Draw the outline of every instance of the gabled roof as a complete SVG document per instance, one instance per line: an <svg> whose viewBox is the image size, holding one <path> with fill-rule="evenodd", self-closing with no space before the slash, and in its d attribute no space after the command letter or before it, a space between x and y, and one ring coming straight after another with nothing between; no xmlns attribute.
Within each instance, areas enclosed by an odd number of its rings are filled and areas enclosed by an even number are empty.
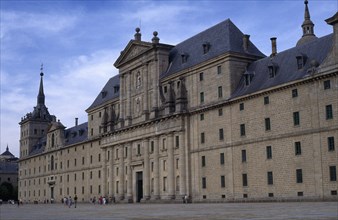
<svg viewBox="0 0 338 220"><path fill-rule="evenodd" d="M123 51L121 51L121 53L117 60L115 61L114 66L117 68L126 61L130 60L135 57L152 48L152 43L142 41L134 40L130 40L129 42Z"/></svg>
<svg viewBox="0 0 338 220"><path fill-rule="evenodd" d="M91 105L86 111L87 112L96 107L106 102L115 98L119 97L119 83L120 85L119 79L119 75L117 75L113 77L109 79L109 80L98 95L97 97ZM116 88L118 89L115 89Z"/></svg>
<svg viewBox="0 0 338 220"><path fill-rule="evenodd" d="M279 85L304 78L309 75L308 69L317 62L317 66L321 64L327 56L330 51L332 47L333 38L333 34L331 34L320 38L304 44L287 50L279 53L275 56L273 58L267 57L254 62L248 67L247 71L254 74L254 76L250 84L246 86L244 76L242 78L236 90L230 97L233 98L245 95L252 93L275 86ZM272 78L269 77L269 72L268 67L271 62L278 66L276 76ZM298 69L296 56L305 56L306 60L304 67L302 69Z"/></svg>
<svg viewBox="0 0 338 220"><path fill-rule="evenodd" d="M177 45L170 51L169 60L170 65L167 71L161 75L161 79L172 74L206 61L228 52L234 52L256 56L261 57L265 57L265 55L260 51L257 48L251 41L247 51L244 50L243 45L243 38L244 34L234 25L230 19L224 21L192 37L188 39ZM203 48L203 44L208 46L208 52L204 54ZM182 64L182 55L187 56L186 62Z"/></svg>

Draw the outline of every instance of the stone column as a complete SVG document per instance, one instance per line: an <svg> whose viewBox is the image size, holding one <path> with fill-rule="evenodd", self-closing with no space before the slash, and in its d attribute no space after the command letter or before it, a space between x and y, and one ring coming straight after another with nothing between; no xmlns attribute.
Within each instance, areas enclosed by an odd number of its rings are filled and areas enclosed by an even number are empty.
<svg viewBox="0 0 338 220"><path fill-rule="evenodd" d="M119 158L119 200L123 200L124 198L124 167L123 149L123 145L120 145L119 148L119 156L118 154Z"/></svg>
<svg viewBox="0 0 338 220"><path fill-rule="evenodd" d="M132 84L131 86L132 79L131 81L132 76L131 71L126 74L127 79L126 77L126 92L127 96L126 105L126 119L127 125L131 125L131 117L132 119L131 114L131 90Z"/></svg>
<svg viewBox="0 0 338 220"><path fill-rule="evenodd" d="M180 195L183 196L186 194L186 166L185 149L185 136L184 132L180 132L179 137L179 151L180 157L179 155L180 162L179 166L180 174L180 183L179 181L180 187Z"/></svg>
<svg viewBox="0 0 338 220"><path fill-rule="evenodd" d="M132 157L132 143L128 143L126 144L127 154L127 187L127 198L128 202L132 202L133 200L132 183L132 169L131 165Z"/></svg>
<svg viewBox="0 0 338 220"><path fill-rule="evenodd" d="M153 169L154 175L154 195L153 199L157 200L158 199L160 198L159 178L159 137L157 136L155 136L153 142L154 140L154 171Z"/></svg>
<svg viewBox="0 0 338 220"><path fill-rule="evenodd" d="M119 96L120 104L119 115L119 119L120 125L118 126L122 127L124 126L124 122L125 116L124 111L125 113L125 107L123 103L123 99L125 94L125 76L121 74L120 75L120 89Z"/></svg>
<svg viewBox="0 0 338 220"><path fill-rule="evenodd" d="M173 137L173 133L169 133L167 137L168 139L168 161L168 195L169 199L174 199L175 197L175 178L174 171L175 173L174 160L174 146Z"/></svg>
<svg viewBox="0 0 338 220"><path fill-rule="evenodd" d="M111 147L110 149L110 153L109 170L109 196L113 196L114 194L114 189L113 185L114 187L113 180L114 180L113 175L114 175L113 168L113 164L114 156L113 151L114 153L113 149L115 148Z"/></svg>
<svg viewBox="0 0 338 220"><path fill-rule="evenodd" d="M149 200L150 198L150 171L149 166L150 168L149 161L149 139L144 139L143 143L144 153L144 197L142 197L146 200Z"/></svg>
<svg viewBox="0 0 338 220"><path fill-rule="evenodd" d="M152 69L153 70L152 74L153 78L153 90L152 107L152 112L153 116L151 117L156 117L157 115L158 108L158 104L159 86L159 81L158 77L160 73L159 64L158 57L157 59L158 53L159 52L155 51L156 54L155 61L153 64L154 65Z"/></svg>
<svg viewBox="0 0 338 220"><path fill-rule="evenodd" d="M145 65L144 70L146 71L143 71L144 76L143 85L144 97L143 108L144 120L148 120L149 118L148 100L148 76L149 72L148 67L149 69L149 65L148 61Z"/></svg>
<svg viewBox="0 0 338 220"><path fill-rule="evenodd" d="M102 196L106 196L107 190L106 192L107 184L107 148L104 148L103 150L102 171L102 190L101 194Z"/></svg>

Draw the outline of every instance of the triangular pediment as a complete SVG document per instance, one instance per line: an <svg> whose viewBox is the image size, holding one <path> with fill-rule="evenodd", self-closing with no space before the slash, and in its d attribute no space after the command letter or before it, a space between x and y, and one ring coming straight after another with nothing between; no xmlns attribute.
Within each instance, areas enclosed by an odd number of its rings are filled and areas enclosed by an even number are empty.
<svg viewBox="0 0 338 220"><path fill-rule="evenodd" d="M152 48L152 44L150 43L132 40L131 40L126 47L121 53L114 65L114 66L118 68L119 66L136 57L148 50Z"/></svg>

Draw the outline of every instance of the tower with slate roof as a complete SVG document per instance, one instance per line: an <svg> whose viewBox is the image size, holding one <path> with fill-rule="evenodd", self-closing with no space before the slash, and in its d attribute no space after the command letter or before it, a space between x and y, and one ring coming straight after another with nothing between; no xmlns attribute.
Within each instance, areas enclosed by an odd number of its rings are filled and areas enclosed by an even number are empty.
<svg viewBox="0 0 338 220"><path fill-rule="evenodd" d="M37 103L34 108L33 112L28 113L21 119L20 123L20 158L28 156L33 149L34 146L39 145L46 145L45 141L41 143L41 138L45 136L50 123L56 120L55 116L50 114L45 104L45 97L43 83L43 78L44 74L43 72L43 68L41 65L40 79L39 92L38 90Z"/></svg>

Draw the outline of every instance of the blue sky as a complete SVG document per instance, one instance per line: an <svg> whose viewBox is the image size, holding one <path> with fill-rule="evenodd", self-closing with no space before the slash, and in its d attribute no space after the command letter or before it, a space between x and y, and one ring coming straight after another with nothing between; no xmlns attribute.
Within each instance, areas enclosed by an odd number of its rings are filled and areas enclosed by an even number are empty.
<svg viewBox="0 0 338 220"><path fill-rule="evenodd" d="M141 28L142 40L151 41L153 31L158 31L159 42L174 45L228 18L244 33L251 35L250 39L261 51L267 55L271 54L270 37L277 37L277 47L279 52L294 46L301 35L301 25L304 18L304 0L266 0L256 1L252 0L176 1L78 1L39 0L29 1L1 0L1 30L0 34L1 46L1 131L1 146L0 153L4 152L7 143L12 153L19 156L19 122L26 113L31 112L36 104L39 82L40 64L44 64L44 86L46 98L46 104L51 114L55 115L67 127L73 127L75 117L79 117L79 124L88 120L85 110L89 107L108 79L118 73L113 64L129 41L134 35L136 26ZM338 9L338 0L309 0L311 19L315 24L315 34L319 37L332 33L332 27L326 24L324 20L332 16Z"/></svg>

